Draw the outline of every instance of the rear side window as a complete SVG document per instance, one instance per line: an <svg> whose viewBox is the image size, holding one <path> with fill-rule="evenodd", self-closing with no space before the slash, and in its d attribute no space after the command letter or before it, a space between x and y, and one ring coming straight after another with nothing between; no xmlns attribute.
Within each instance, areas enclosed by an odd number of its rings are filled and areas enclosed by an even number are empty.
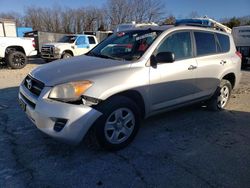
<svg viewBox="0 0 250 188"><path fill-rule="evenodd" d="M183 59L192 57L192 48L190 32L177 32L179 33L175 33L166 38L160 45L157 51L157 53L164 52L173 52L175 55L175 59Z"/></svg>
<svg viewBox="0 0 250 188"><path fill-rule="evenodd" d="M223 52L228 52L230 49L230 44L229 37L226 35L221 34L217 33L216 33L220 46L220 51Z"/></svg>
<svg viewBox="0 0 250 188"><path fill-rule="evenodd" d="M89 41L89 44L95 44L96 43L94 37L88 37Z"/></svg>
<svg viewBox="0 0 250 188"><path fill-rule="evenodd" d="M213 33L201 32L194 32L195 39L197 52L197 56L207 55L211 54L215 54L217 50L216 49L216 44L215 37Z"/></svg>

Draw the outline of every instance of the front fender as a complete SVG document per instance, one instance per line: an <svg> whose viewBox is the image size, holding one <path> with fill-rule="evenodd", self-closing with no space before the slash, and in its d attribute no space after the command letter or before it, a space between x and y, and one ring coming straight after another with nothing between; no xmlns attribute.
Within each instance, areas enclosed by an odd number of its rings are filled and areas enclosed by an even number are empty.
<svg viewBox="0 0 250 188"><path fill-rule="evenodd" d="M103 100L105 100L111 96L116 94L122 92L129 90L137 90L143 88L149 84L149 68L147 67L131 67L131 68L119 70L119 71L115 70L111 72L98 75L89 79L93 82L93 86L88 89L85 94L85 95L89 96Z"/></svg>

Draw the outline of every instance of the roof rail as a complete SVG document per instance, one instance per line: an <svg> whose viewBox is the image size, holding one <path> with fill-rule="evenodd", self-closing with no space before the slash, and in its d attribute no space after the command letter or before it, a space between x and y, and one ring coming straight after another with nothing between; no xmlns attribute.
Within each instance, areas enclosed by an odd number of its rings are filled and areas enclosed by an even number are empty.
<svg viewBox="0 0 250 188"><path fill-rule="evenodd" d="M228 27L210 18L206 17L202 18L198 18L188 19L177 19L175 24L176 26L181 25L197 26L200 27L212 28L218 30L228 33L231 33L232 30Z"/></svg>

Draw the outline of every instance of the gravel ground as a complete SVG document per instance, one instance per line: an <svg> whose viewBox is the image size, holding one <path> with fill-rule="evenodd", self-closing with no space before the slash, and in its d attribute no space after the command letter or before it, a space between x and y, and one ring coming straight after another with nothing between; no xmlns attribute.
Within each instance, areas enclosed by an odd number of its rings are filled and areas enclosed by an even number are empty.
<svg viewBox="0 0 250 188"><path fill-rule="evenodd" d="M88 148L84 143L75 147L58 142L40 132L28 119L18 106L17 100L18 86L22 80L30 70L43 62L34 58L30 64L21 70L9 70L3 67L0 72L0 187L115 187L133 188L148 187L195 187L210 187L245 188L250 187L250 71L243 71L243 77L239 88L234 91L227 110L219 112L212 112L200 107L188 107L158 115L144 121L138 135L132 144L118 152L107 152Z"/></svg>

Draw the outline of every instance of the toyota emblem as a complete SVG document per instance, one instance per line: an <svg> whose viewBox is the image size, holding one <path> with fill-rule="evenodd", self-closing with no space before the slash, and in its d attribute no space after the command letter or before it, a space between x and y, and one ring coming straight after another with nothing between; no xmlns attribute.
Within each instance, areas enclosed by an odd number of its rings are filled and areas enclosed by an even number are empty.
<svg viewBox="0 0 250 188"><path fill-rule="evenodd" d="M32 80L30 79L26 79L27 84L27 88L30 90L32 87Z"/></svg>

